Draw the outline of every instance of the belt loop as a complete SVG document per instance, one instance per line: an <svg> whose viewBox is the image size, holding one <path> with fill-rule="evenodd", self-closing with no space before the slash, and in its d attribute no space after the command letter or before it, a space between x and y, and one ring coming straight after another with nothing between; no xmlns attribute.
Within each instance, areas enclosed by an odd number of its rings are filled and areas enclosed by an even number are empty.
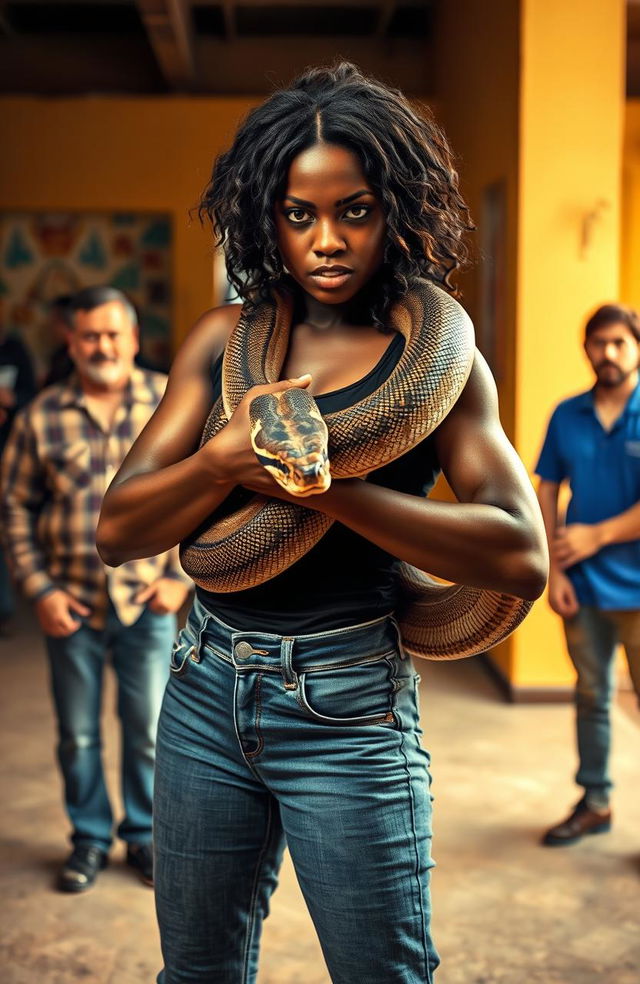
<svg viewBox="0 0 640 984"><path fill-rule="evenodd" d="M196 649L196 656L198 661L200 660L200 656L202 645L202 639L204 634L206 630L211 617L209 614L206 614L203 619L197 636Z"/></svg>
<svg viewBox="0 0 640 984"><path fill-rule="evenodd" d="M397 641L400 658L403 660L406 659L408 655L403 646L402 636L399 624L394 614L390 614L389 619L395 631L397 637Z"/></svg>
<svg viewBox="0 0 640 984"><path fill-rule="evenodd" d="M281 643L281 667L285 690L297 690L298 686L298 678L293 666L292 660L294 643L294 639L290 637L283 637Z"/></svg>

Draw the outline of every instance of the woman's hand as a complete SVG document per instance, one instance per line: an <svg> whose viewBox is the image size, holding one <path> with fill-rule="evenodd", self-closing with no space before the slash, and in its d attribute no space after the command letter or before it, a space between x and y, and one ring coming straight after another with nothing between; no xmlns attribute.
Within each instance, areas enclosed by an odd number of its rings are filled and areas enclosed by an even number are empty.
<svg viewBox="0 0 640 984"><path fill-rule="evenodd" d="M276 393L293 388L306 388L311 382L311 374L306 374L300 377L269 384L258 385L249 389L236 408L229 421L202 449L208 456L218 484L233 485L241 485L259 493L298 502L302 501L296 497L287 495L258 461L250 439L251 427L249 413L250 404L257 397L264 394Z"/></svg>

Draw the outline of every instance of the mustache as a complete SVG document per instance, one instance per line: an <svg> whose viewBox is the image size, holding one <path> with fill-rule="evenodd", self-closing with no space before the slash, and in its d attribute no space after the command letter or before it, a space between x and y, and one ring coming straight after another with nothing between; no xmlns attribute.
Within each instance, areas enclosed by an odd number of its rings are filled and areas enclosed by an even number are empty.
<svg viewBox="0 0 640 984"><path fill-rule="evenodd" d="M89 358L89 363L95 365L103 364L107 363L109 364L118 362L118 359L104 355L101 353L96 353Z"/></svg>
<svg viewBox="0 0 640 984"><path fill-rule="evenodd" d="M606 360L603 361L596 366L596 371L600 370L604 368L608 368L619 369L619 368L616 364Z"/></svg>

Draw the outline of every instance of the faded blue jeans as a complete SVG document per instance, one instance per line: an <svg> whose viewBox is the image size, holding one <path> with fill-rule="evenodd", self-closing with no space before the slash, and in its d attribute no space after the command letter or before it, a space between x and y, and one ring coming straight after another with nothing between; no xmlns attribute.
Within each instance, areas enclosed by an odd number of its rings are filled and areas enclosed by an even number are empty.
<svg viewBox="0 0 640 984"><path fill-rule="evenodd" d="M207 613L197 600L176 645L158 732L154 818L156 900L165 967L157 979L160 984L255 984L260 934L286 842L334 984L429 984L439 960L430 936L431 803L428 753L420 747L416 673L399 647L397 627L391 617L327 633L287 637L256 631L235 631Z"/></svg>
<svg viewBox="0 0 640 984"><path fill-rule="evenodd" d="M64 781L65 808L73 826L72 842L90 844L107 851L113 841L113 816L103 773L100 723L104 669L109 653L118 683L117 708L122 730L121 775L124 816L117 829L117 836L130 843L149 843L152 837L153 777L157 720L169 672L170 655L176 629L175 615L154 613L146 609L132 626L123 626L111 606L104 630L96 630L83 623L70 637L45 637L49 656L52 690L58 723L58 758Z"/></svg>
<svg viewBox="0 0 640 984"><path fill-rule="evenodd" d="M608 808L612 784L609 768L611 737L610 709L615 689L615 656L618 643L623 644L636 694L640 700L640 611L606 611L583 605L575 617L564 622L569 654L577 673L576 692L576 717L579 766L575 781L585 789L585 801L596 810Z"/></svg>

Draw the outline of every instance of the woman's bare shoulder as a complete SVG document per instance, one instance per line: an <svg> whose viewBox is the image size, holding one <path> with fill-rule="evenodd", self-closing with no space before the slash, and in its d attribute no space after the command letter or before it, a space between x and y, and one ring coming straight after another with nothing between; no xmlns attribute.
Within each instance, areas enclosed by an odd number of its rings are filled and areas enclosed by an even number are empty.
<svg viewBox="0 0 640 984"><path fill-rule="evenodd" d="M178 353L176 360L180 357L184 358L202 360L208 365L221 354L231 333L237 324L242 308L241 304L235 304L213 308L203 313L197 320L189 332Z"/></svg>

